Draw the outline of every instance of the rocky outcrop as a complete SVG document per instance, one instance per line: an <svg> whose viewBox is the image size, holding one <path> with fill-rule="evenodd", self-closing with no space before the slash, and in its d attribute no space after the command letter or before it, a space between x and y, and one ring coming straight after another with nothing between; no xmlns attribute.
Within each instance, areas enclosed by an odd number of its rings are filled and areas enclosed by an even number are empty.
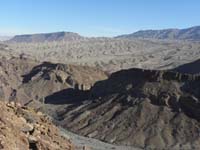
<svg viewBox="0 0 200 150"><path fill-rule="evenodd" d="M68 89L72 89L85 91L89 90L96 81L106 79L107 75L102 71L101 70L89 67L81 66L70 65L60 64L54 64L49 62L45 62L35 67L29 72L29 73L23 76L23 82L21 86L20 87L19 92L24 91L24 93L30 98L28 99L37 100L44 99L48 96L53 95L53 94L62 90ZM45 87L41 90L40 89L41 87Z"/></svg>
<svg viewBox="0 0 200 150"><path fill-rule="evenodd" d="M182 74L176 72L135 69L130 69L128 70L124 70L114 73L106 80L98 82L94 85L87 95L88 96L77 103L72 102L65 104L65 109L58 110L57 119L62 126L74 132L90 137L99 139L111 143L134 146L146 149L200 149L200 116L199 108L200 110L200 76L196 75Z"/></svg>
<svg viewBox="0 0 200 150"><path fill-rule="evenodd" d="M20 104L17 104L13 102L5 104L7 103L0 102L0 108L1 112L0 117L0 149L6 149L11 150L18 149L22 150L23 149L46 150L50 149L59 150L72 150L75 148L74 147L70 141L61 135L59 130L52 123L49 117L48 117L40 112L36 112L33 110L25 107L21 107Z"/></svg>
<svg viewBox="0 0 200 150"><path fill-rule="evenodd" d="M167 71L146 70L140 69L131 69L127 70L123 70L112 74L108 80L104 81L97 82L91 90L93 92L90 92L96 96L114 93L125 91L127 91L127 89L130 89L139 86L139 87L144 85L144 84L148 82L152 83L165 84L164 82L180 83L189 82L191 83L196 82L200 82L200 75L196 74L195 75L187 74L182 74L177 72Z"/></svg>
<svg viewBox="0 0 200 150"><path fill-rule="evenodd" d="M19 99L23 97L24 98L26 97L24 93L22 92L18 94L18 90L23 80L23 79L22 75L27 73L31 70L33 66L37 64L38 63L33 60L29 59L12 57L13 58L0 58L0 98L1 98L8 101L9 100L15 100L17 95L19 96L20 95Z"/></svg>
<svg viewBox="0 0 200 150"><path fill-rule="evenodd" d="M107 75L102 71L98 69L90 67L62 64L57 64L46 62L40 64L37 62L24 57L18 58L12 57L14 58L8 59L4 58L0 59L0 82L1 80L0 87L0 97L5 100L13 101L17 101L23 105L31 100L39 100L43 99L47 96L51 95L54 93L64 89L71 88L79 90L89 90L96 81L106 79Z"/></svg>

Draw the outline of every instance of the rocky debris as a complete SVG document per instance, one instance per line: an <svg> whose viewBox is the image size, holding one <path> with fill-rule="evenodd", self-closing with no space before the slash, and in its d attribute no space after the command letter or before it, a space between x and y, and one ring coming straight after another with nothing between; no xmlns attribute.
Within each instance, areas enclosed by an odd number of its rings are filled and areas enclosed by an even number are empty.
<svg viewBox="0 0 200 150"><path fill-rule="evenodd" d="M58 113L58 122L65 128L82 135L94 138L114 144L134 146L146 149L199 149L200 147L200 95L200 76L167 71L160 71L136 69L131 69L127 70L123 70L112 74L107 80L101 81L96 83L89 92L87 97L78 104L74 102L64 105L66 106L62 113Z"/></svg>
<svg viewBox="0 0 200 150"><path fill-rule="evenodd" d="M22 75L28 73L31 69L33 66L37 64L38 63L30 59L21 59L14 57L10 58L0 58L0 97L5 100L17 100L16 98L18 95L19 99L23 97L24 99L26 96L23 92L22 90L22 92L18 94L18 90L20 85L21 85L23 79Z"/></svg>
<svg viewBox="0 0 200 150"><path fill-rule="evenodd" d="M41 113L37 113L33 110L25 107L21 107L20 105L13 102L12 103L8 103L0 102L0 108L1 112L0 117L0 148L3 149L14 150L18 149L23 150L23 149L28 150L28 149L41 150L50 150L48 149L57 150L73 150L74 148L72 144L69 140L65 138L61 135L59 129L54 126L49 118L45 115Z"/></svg>

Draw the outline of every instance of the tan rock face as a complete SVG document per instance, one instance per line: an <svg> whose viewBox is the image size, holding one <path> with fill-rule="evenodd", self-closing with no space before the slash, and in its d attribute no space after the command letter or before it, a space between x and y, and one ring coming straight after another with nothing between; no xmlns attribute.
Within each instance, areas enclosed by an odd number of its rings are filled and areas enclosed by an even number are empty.
<svg viewBox="0 0 200 150"><path fill-rule="evenodd" d="M0 117L0 147L1 149L10 150L26 150L30 149L43 150L73 150L73 146L71 142L67 139L62 136L61 136L59 131L51 122L45 115L39 115L31 109L26 108L22 108L18 106L14 103L10 103L6 104L2 102L0 102L0 112L1 110Z"/></svg>
<svg viewBox="0 0 200 150"><path fill-rule="evenodd" d="M27 99L27 98L23 91L19 93L19 97L18 94L18 88L21 84L23 80L23 74L25 74L29 72L32 68L34 66L38 63L34 61L29 59L21 59L13 57L14 58L0 58L0 97L3 99L8 101L9 100L11 101L16 99L16 96L23 99Z"/></svg>

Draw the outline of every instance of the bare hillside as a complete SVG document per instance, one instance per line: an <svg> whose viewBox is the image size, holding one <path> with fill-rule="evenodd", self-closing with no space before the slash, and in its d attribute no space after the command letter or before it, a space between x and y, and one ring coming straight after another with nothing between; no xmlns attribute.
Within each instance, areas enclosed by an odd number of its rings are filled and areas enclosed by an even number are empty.
<svg viewBox="0 0 200 150"><path fill-rule="evenodd" d="M25 54L32 58L42 62L43 61L49 61L59 63L69 63L78 64L97 67L107 71L112 72L122 69L132 68L133 67L151 69L169 69L174 68L180 65L191 62L200 58L200 42L169 41L154 40L124 39L99 38L92 38L88 39L74 41L56 42L32 43L21 43L9 44L9 48L11 48L13 52L20 54L21 53Z"/></svg>
<svg viewBox="0 0 200 150"><path fill-rule="evenodd" d="M77 95L72 104L66 93L56 93L65 100L65 104L57 110L57 120L64 128L69 129L74 132L86 136L99 139L110 143L114 143L120 145L126 145L139 147L145 149L194 149L198 150L200 147L200 122L200 113L199 109L200 105L200 91L199 87L200 83L200 76L181 74L174 72L133 69L125 70L112 74L108 80L97 82L93 88L92 88L83 99L81 91L76 91ZM51 95L45 102L47 104L55 104L56 99Z"/></svg>
<svg viewBox="0 0 200 150"><path fill-rule="evenodd" d="M56 150L74 150L74 147L70 141L66 138L62 136L58 128L53 125L50 119L45 115L40 112L36 112L33 110L25 107L21 107L20 105L13 102L11 103L4 103L0 100L0 112L1 110L0 119L0 137L1 135L0 144L0 149L11 150L18 150L16 149L25 150L29 150L27 149L34 150L45 150L49 149Z"/></svg>
<svg viewBox="0 0 200 150"><path fill-rule="evenodd" d="M154 30L144 30L138 31L134 33L125 35L118 36L117 38L129 38L127 39L136 38L144 38L157 39L161 39L178 40L186 40L199 41L200 39L200 26L194 26L196 27L192 27L184 29L172 29Z"/></svg>

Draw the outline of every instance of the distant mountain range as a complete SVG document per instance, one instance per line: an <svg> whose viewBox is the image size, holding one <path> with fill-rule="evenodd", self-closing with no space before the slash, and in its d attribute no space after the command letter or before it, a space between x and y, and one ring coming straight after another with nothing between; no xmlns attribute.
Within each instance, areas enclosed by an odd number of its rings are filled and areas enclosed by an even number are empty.
<svg viewBox="0 0 200 150"><path fill-rule="evenodd" d="M116 38L125 38L129 39L134 38L141 38L160 39L178 40L192 40L197 41L195 40L200 40L200 26L196 26L194 27L183 29L173 29L155 30L143 30L129 34L117 36Z"/></svg>
<svg viewBox="0 0 200 150"><path fill-rule="evenodd" d="M173 29L153 30L143 30L135 32L131 34L121 35L114 37L114 38L133 39L137 38L142 39L157 39L176 40L184 40L199 41L200 39L200 26L197 26L193 27L185 29ZM8 42L18 42L16 43L25 42L42 42L61 41L71 41L83 39L85 38L77 33L69 32L56 32L54 33L45 33L21 35L17 35L12 38L13 39L8 40Z"/></svg>
<svg viewBox="0 0 200 150"><path fill-rule="evenodd" d="M11 39L13 37L11 36L0 36L0 41L6 41Z"/></svg>
<svg viewBox="0 0 200 150"><path fill-rule="evenodd" d="M28 42L26 43L33 42L44 42L59 41L63 41L61 40L67 41L78 40L82 38L84 38L79 35L79 34L71 32L57 32L53 33L47 33L35 34L19 35L14 36L13 38L8 41L9 42Z"/></svg>

